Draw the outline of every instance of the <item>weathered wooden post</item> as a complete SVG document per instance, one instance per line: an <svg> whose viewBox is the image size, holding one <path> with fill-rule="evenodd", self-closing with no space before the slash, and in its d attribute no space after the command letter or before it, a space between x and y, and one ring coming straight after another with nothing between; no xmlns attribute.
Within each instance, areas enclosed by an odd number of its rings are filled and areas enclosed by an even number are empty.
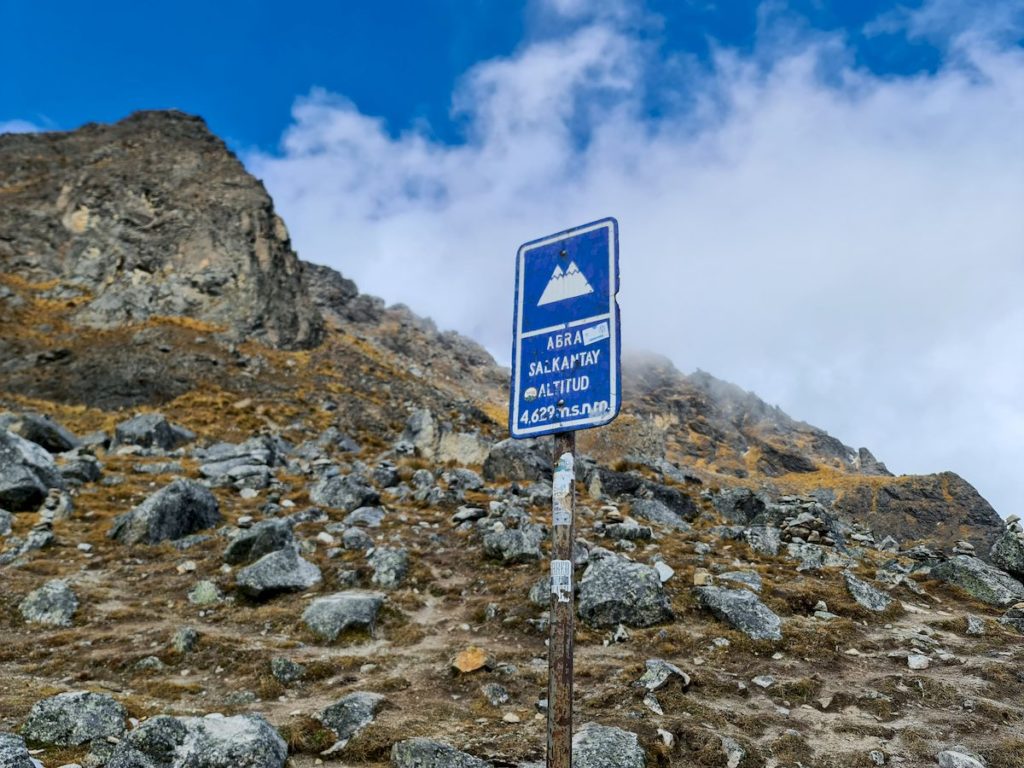
<svg viewBox="0 0 1024 768"><path fill-rule="evenodd" d="M615 418L620 408L620 330L618 304L618 224L610 217L522 245L517 256L511 392L509 418L511 436L519 439L554 434L554 467L552 491L552 525L547 754L547 768L571 768L573 719L574 599L573 549L575 540L575 430L605 425Z"/></svg>

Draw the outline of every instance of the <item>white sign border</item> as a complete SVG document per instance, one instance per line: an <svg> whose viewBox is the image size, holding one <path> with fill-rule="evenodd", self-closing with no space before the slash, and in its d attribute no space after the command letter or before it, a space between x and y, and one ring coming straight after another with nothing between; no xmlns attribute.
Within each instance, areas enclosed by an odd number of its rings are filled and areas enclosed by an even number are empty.
<svg viewBox="0 0 1024 768"><path fill-rule="evenodd" d="M510 396L513 400L510 433L514 438L527 437L539 433L550 434L555 423L520 429L518 424L520 409L520 388L522 371L523 325L525 286L526 254L530 251L603 228L608 228L609 270L609 306L607 315L602 314L590 319L573 321L543 330L551 332L563 328L573 327L607 317L613 328L610 339L610 366L609 370L610 394L608 411L599 416L559 422L557 431L570 431L581 428L601 426L610 422L617 414L619 360L618 356L617 297L618 277L615 267L616 238L617 222L610 217L599 221L521 246L518 252L518 265L516 305L517 309L514 339L516 357L514 362L515 376Z"/></svg>

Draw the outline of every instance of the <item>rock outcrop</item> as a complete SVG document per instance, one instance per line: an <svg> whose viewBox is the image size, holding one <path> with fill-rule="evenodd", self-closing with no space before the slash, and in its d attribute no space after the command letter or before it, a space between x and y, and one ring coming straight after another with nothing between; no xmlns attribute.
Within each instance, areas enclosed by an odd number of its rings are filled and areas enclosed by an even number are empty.
<svg viewBox="0 0 1024 768"><path fill-rule="evenodd" d="M81 300L75 316L79 322L101 327L135 323L157 316L185 317L217 325L234 338L258 338L282 347L301 347L315 344L322 335L322 319L304 288L302 269L290 243L289 235L264 188L199 118L173 111L139 112L113 125L91 124L71 133L0 135L0 175L6 187L0 214L0 261L3 271L37 283L60 278L66 287L58 298Z"/></svg>

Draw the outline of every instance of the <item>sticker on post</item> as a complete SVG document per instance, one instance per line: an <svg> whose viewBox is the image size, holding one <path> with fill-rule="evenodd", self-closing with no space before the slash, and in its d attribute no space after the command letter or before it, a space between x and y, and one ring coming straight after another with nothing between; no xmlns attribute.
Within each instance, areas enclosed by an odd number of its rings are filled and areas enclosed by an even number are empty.
<svg viewBox="0 0 1024 768"><path fill-rule="evenodd" d="M552 594L557 596L557 602L561 603L566 602L571 602L573 593L573 587L572 583L573 573L573 563L569 560L551 560L551 588Z"/></svg>
<svg viewBox="0 0 1024 768"><path fill-rule="evenodd" d="M572 502L573 484L575 477L573 453L565 452L559 459L554 475L552 487L553 501L553 525L558 526L569 526L572 522Z"/></svg>

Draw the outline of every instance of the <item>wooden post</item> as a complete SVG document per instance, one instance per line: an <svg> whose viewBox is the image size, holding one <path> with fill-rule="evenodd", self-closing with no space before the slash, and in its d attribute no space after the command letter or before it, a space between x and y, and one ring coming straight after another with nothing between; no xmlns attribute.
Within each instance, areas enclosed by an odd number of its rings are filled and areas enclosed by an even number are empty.
<svg viewBox="0 0 1024 768"><path fill-rule="evenodd" d="M575 432L562 432L554 434L553 523L551 566L550 629L548 653L549 660L547 768L572 768L574 622L573 549L575 538Z"/></svg>

